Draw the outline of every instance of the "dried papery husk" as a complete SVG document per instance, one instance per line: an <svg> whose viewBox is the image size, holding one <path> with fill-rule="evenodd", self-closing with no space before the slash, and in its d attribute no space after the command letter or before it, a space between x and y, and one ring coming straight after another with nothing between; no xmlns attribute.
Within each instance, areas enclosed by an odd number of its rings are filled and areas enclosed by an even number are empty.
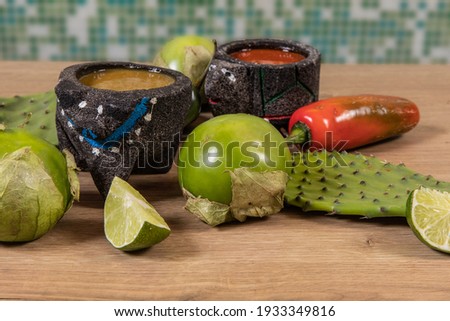
<svg viewBox="0 0 450 321"><path fill-rule="evenodd" d="M236 220L243 222L249 217L263 217L275 214L281 211L283 207L284 193L288 179L288 175L284 172L279 170L263 172L254 171L248 168L238 168L229 172L231 177L232 187L232 202L228 205L216 202L201 197L196 197L184 189L183 192L187 199L185 208L191 213L212 227L228 222Z"/></svg>
<svg viewBox="0 0 450 321"><path fill-rule="evenodd" d="M32 151L31 147L24 147L5 155L0 161L0 241L12 242L15 241L30 241L39 238L47 232L59 221L66 211L68 204L65 203L65 198L58 189L52 178L46 170L44 164L40 158Z"/></svg>

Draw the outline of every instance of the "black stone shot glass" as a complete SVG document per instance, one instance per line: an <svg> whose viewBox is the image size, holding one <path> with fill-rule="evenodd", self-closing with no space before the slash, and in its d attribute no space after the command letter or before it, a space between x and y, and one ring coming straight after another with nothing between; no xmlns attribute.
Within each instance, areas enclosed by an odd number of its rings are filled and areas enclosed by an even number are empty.
<svg viewBox="0 0 450 321"><path fill-rule="evenodd" d="M287 124L292 113L298 108L317 100L319 95L320 63L321 56L318 50L307 44L295 41L280 39L248 39L233 41L219 46L211 63L205 79L205 95L213 115L218 115L232 113L247 113L262 117L279 127ZM242 51L248 51L255 49L271 49L300 54L303 58L299 61L280 64L250 62L236 58L232 54Z"/></svg>
<svg viewBox="0 0 450 321"><path fill-rule="evenodd" d="M78 167L82 170L91 172L96 187L105 198L115 176L127 180L132 173L153 174L165 173L170 170L179 142L184 120L191 103L191 81L180 72L148 65L125 62L94 62L74 65L68 67L62 71L55 89L57 100L56 122L60 149L68 149L74 156ZM100 89L80 81L84 76L118 69L129 71L143 71L163 75L171 79L170 84L156 88L123 90L111 89Z"/></svg>

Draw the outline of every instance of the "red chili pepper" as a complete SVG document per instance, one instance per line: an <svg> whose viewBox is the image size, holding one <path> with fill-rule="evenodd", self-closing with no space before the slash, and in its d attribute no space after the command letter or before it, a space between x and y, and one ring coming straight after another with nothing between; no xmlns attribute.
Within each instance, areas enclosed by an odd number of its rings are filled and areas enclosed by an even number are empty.
<svg viewBox="0 0 450 321"><path fill-rule="evenodd" d="M418 107L412 102L406 99L398 97L377 95L358 95L337 97L321 100L300 108L294 112L290 119L289 126L289 141L300 144L307 144L310 148L332 150L344 150L351 149L372 143L405 133L416 126L420 118Z"/></svg>

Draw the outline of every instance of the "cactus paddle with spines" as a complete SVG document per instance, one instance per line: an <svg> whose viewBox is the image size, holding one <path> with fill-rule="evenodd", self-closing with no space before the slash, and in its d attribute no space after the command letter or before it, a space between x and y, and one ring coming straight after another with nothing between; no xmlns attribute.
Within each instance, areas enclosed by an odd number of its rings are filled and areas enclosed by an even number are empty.
<svg viewBox="0 0 450 321"><path fill-rule="evenodd" d="M56 107L56 96L53 90L42 93L38 93L31 95L17 96L5 98L0 98L0 124L3 124L7 128L11 129L18 128L22 128L28 132L36 136L46 140L54 145L58 144L55 119Z"/></svg>
<svg viewBox="0 0 450 321"><path fill-rule="evenodd" d="M364 216L368 218L381 217L405 216L408 196L412 191L421 186L450 192L450 183L439 181L432 177L417 173L402 164L395 165L372 156L365 156L361 154L341 153L335 151L331 152L324 151L302 152L295 156L295 165L292 169L285 193L285 200L288 204L300 207L304 211L324 211L332 214L355 215Z"/></svg>

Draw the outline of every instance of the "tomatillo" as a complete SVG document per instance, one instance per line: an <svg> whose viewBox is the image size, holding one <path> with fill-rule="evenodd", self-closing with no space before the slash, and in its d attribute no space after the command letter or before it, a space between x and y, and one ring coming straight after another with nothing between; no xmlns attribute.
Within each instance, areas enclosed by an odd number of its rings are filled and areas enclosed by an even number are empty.
<svg viewBox="0 0 450 321"><path fill-rule="evenodd" d="M191 79L193 87L192 98L192 104L186 117L184 125L188 125L198 117L201 111L202 100L205 100L202 85L210 63L215 53L216 45L215 41L206 37L194 35L185 35L176 37L165 43L156 55L152 63L154 65L175 70L181 72Z"/></svg>
<svg viewBox="0 0 450 321"><path fill-rule="evenodd" d="M201 197L216 202L229 205L232 200L232 193L230 171L239 168L249 168L254 171L261 172L280 170L287 173L291 163L291 155L287 144L283 137L276 128L266 121L256 116L245 114L228 114L215 117L199 125L188 135L179 152L178 165L178 178L181 187L196 197Z"/></svg>
<svg viewBox="0 0 450 321"><path fill-rule="evenodd" d="M76 166L72 155L68 152L62 153L54 146L48 142L32 135L23 130L6 130L0 129L0 136L0 187L0 242L16 242L31 241L40 237L49 231L64 215L79 196L79 183L75 170Z"/></svg>
<svg viewBox="0 0 450 321"><path fill-rule="evenodd" d="M194 87L198 88L203 80L210 62L214 55L216 46L214 41L208 38L195 35L186 35L176 37L164 44L153 61L155 65L176 70L181 72L191 79Z"/></svg>

